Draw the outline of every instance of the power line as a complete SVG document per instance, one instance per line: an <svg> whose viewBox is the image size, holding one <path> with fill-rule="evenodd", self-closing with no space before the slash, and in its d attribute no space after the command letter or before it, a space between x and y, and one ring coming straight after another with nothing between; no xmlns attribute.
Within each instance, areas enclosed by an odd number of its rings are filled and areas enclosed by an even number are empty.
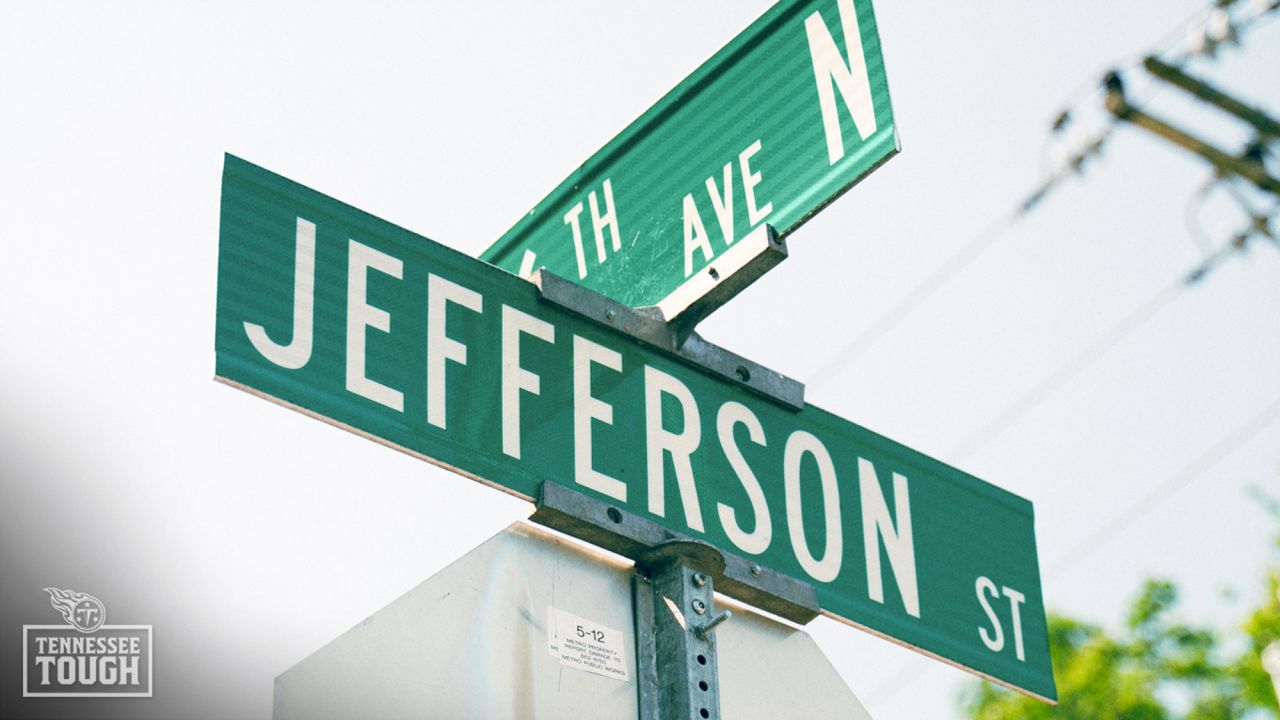
<svg viewBox="0 0 1280 720"><path fill-rule="evenodd" d="M1136 330L1146 323L1178 297L1187 285L1180 278L1177 282L1167 285L1130 313L1043 380L1021 396L1002 413L978 429L945 456L955 462L963 459L1005 431L1019 418L1036 407L1046 398Z"/></svg>
<svg viewBox="0 0 1280 720"><path fill-rule="evenodd" d="M1092 138L1080 152L1061 168L1047 177L1015 207L972 238L878 320L866 331L847 344L815 372L808 384L813 389L829 382L846 365L858 357L917 308L929 297L967 267L1006 231L1018 223L1067 177L1077 173L1087 159L1099 153L1111 131L1110 124L1104 131Z"/></svg>
<svg viewBox="0 0 1280 720"><path fill-rule="evenodd" d="M949 258L869 328L842 348L814 373L808 384L811 388L821 387L834 378L838 371L861 355L887 332L895 327L925 301L930 296L966 267L1005 231L1019 221L1023 215L1015 211L998 219L970 240L954 255Z"/></svg>
<svg viewBox="0 0 1280 720"><path fill-rule="evenodd" d="M1213 252L1206 256L1200 265L1187 275L1187 284L1199 283L1209 273L1234 253L1242 253L1248 249L1250 240L1256 236L1270 241L1280 249L1280 240L1271 227L1271 221L1280 211L1280 202L1264 213L1256 210L1240 201L1248 216L1248 224L1230 237L1229 241Z"/></svg>
<svg viewBox="0 0 1280 720"><path fill-rule="evenodd" d="M1109 120L1105 126L1035 189L1013 210L998 218L976 235L860 335L856 336L816 370L808 384L815 389L827 384L847 365L862 355L984 252L1001 236L1021 220L1069 175L1079 173L1084 163L1099 152L1116 126ZM1280 8L1280 0L1274 0L1240 21L1233 19L1227 9L1238 0L1230 0L1197 11L1169 31L1147 52L1134 55L1118 64L1119 67L1138 67L1145 58L1167 52L1190 35L1190 30L1203 25L1203 47L1192 47L1178 53L1175 62L1182 62L1198 53L1211 55L1219 44L1230 41L1238 42L1241 36L1274 16L1274 11ZM1053 133L1060 132L1071 120L1073 113L1100 88L1094 80L1077 86L1068 96L1067 108L1058 113L1053 123ZM1211 38L1207 26L1212 23L1215 13L1225 13L1226 25L1220 38ZM1151 96L1160 92L1164 87L1157 85L1151 92Z"/></svg>
<svg viewBox="0 0 1280 720"><path fill-rule="evenodd" d="M1131 334L1147 323L1189 287L1198 282L1230 255L1245 249L1250 238L1257 235L1276 240L1269 226L1269 215L1251 215L1250 224L1238 232L1226 243L1206 257L1199 265L1177 281L1165 286L1065 363L1022 395L1000 414L974 432L944 456L957 462L967 457L1008 429L1018 419L1035 408L1045 399Z"/></svg>
<svg viewBox="0 0 1280 720"><path fill-rule="evenodd" d="M1230 453L1260 433L1280 418L1280 396L1261 411L1250 418L1197 457L1180 471L1129 506L1048 566L1045 574L1063 573L1101 545L1109 541L1142 516L1148 514L1175 494L1182 490Z"/></svg>
<svg viewBox="0 0 1280 720"><path fill-rule="evenodd" d="M1073 377L1147 322L1232 253L1243 251L1249 238L1255 234L1276 241L1267 221L1280 211L1278 203L1265 214L1252 214L1250 225L1236 233L1232 239L1207 256L1200 264L1183 278L1164 287L1083 350L1022 396L1002 413L963 442L948 457L963 457L997 436ZM1098 530L1088 536L1046 570L1046 574L1062 572L1181 490L1231 452L1255 436L1280 417L1280 397L1272 404L1211 447L1173 476ZM900 692L918 673L923 657L914 657L868 693L866 704L870 706L888 699ZM1248 212L1255 213L1252 207L1246 206Z"/></svg>
<svg viewBox="0 0 1280 720"><path fill-rule="evenodd" d="M1183 208L1183 219L1185 228L1202 255L1207 257L1211 252L1212 243L1199 221L1199 213L1208 197L1221 181L1221 177L1215 174L1213 178L1189 197Z"/></svg>
<svg viewBox="0 0 1280 720"><path fill-rule="evenodd" d="M1264 409L1236 428L1173 475L1081 541L1064 555L1046 568L1045 575L1053 575L1065 572L1095 549L1113 538L1143 516L1151 512L1201 476L1224 458L1280 419L1280 396ZM909 681L916 677L922 664L928 660L920 655L910 659L894 674L867 693L864 705L871 706L889 699L908 686Z"/></svg>
<svg viewBox="0 0 1280 720"><path fill-rule="evenodd" d="M927 658L920 656L914 656L893 675L879 684L865 695L864 706L873 706L896 695L900 690L907 686L908 682L916 678L922 662L932 662Z"/></svg>
<svg viewBox="0 0 1280 720"><path fill-rule="evenodd" d="M1212 11L1212 7L1202 7L1193 12L1163 35L1155 42L1147 46L1148 50L1144 52L1131 54L1097 68L1095 72L1091 73L1067 93L1061 105L1065 108L1058 116L1068 115L1081 106L1091 102L1092 96L1101 90L1095 78L1103 76L1107 71L1118 68L1125 69L1136 67L1144 57L1153 53L1162 54L1169 51L1186 39L1192 27L1204 21Z"/></svg>
<svg viewBox="0 0 1280 720"><path fill-rule="evenodd" d="M1280 242L1266 223L1279 206L1263 216L1252 213L1253 227L1208 256L1200 266L1180 282L1167 286L994 419L958 447L956 453L966 454L1003 431L1017 417L1034 408L1043 399L1164 308L1189 285L1197 281L1232 250L1242 250L1249 232L1257 232L1280 247ZM1179 472L1080 543L1050 567L1048 573L1064 571L1141 516L1153 510L1239 446L1248 441L1280 417L1280 398L1228 435ZM864 333L854 339L818 370L812 387L827 383L842 366L858 357L986 249L1003 233L1025 216L1026 201L1017 210L999 219L968 243ZM1175 27L1148 52L1136 55L1111 67L1134 67L1145 57L1166 52L1195 26L1209 21L1216 9L1226 13L1233 0L1200 10ZM916 676L921 658L914 658L867 694L867 706L872 706L898 694ZM1074 88L1054 122L1054 132L1061 130L1076 109L1100 89L1092 79ZM1276 16L1280 0L1254 4L1259 8L1238 27L1239 31L1249 30ZM1055 174L1027 199L1042 200L1056 183ZM1202 52L1212 55L1217 42L1180 53L1180 61ZM1109 123L1099 138L1104 141L1114 126ZM1085 158L1083 154L1073 159L1078 165ZM1158 85L1151 94L1158 94L1162 88ZM1202 200L1208 186L1199 194Z"/></svg>

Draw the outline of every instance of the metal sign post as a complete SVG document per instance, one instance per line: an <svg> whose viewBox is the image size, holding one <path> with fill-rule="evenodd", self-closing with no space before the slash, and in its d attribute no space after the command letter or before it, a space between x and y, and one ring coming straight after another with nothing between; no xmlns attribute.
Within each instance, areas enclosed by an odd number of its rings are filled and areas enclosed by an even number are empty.
<svg viewBox="0 0 1280 720"><path fill-rule="evenodd" d="M638 572L633 581L639 714L640 720L664 720L668 718L720 718L716 644L712 630L730 616L728 609L713 618L714 596L710 576L694 568L718 556L715 550L703 544L683 544L679 547L662 547L661 559L648 566L648 576Z"/></svg>
<svg viewBox="0 0 1280 720"><path fill-rule="evenodd" d="M720 718L715 629L731 617L731 611L716 611L713 592L717 583L733 589L736 597L748 598L751 605L804 625L818 615L817 597L812 587L738 556L672 532L655 523L552 483L544 483L532 520L635 560L633 596L640 720L698 719Z"/></svg>

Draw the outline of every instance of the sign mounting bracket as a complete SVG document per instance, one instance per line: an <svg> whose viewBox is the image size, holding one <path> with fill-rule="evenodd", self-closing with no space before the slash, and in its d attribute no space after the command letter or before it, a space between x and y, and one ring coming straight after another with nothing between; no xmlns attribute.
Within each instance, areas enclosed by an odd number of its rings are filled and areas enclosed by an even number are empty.
<svg viewBox="0 0 1280 720"><path fill-rule="evenodd" d="M531 520L635 560L632 585L639 720L719 718L718 660L714 629L732 617L730 610L716 611L714 590L791 621L804 625L820 613L814 587L697 540L677 533L644 518L555 483L543 481Z"/></svg>
<svg viewBox="0 0 1280 720"><path fill-rule="evenodd" d="M690 277L668 296L655 305L638 308L639 312L651 314L665 321L674 329L677 345L683 345L691 336L696 325L789 256L786 244L771 225L764 223L719 255L714 262Z"/></svg>
<svg viewBox="0 0 1280 720"><path fill-rule="evenodd" d="M668 307L678 309L671 321L665 318L661 305L634 309L559 276L544 268L537 269L529 279L538 287L540 299L570 311L600 325L615 329L645 344L670 353L686 363L711 374L721 377L792 410L801 410L805 407L803 383L708 342L693 330L692 326L786 256L785 246L773 240L776 236L771 231L761 234L767 244L762 253L740 264L709 293L693 301L675 301Z"/></svg>
<svg viewBox="0 0 1280 720"><path fill-rule="evenodd" d="M652 521L554 482L543 481L540 488L535 511L528 519L636 561L640 570L658 563L657 549L676 543L681 545L698 544L710 547L695 538L674 532ZM744 557L715 549L720 561L713 566L698 567L722 593L764 611L801 625L807 624L819 614L820 608L815 590L812 585L765 567Z"/></svg>

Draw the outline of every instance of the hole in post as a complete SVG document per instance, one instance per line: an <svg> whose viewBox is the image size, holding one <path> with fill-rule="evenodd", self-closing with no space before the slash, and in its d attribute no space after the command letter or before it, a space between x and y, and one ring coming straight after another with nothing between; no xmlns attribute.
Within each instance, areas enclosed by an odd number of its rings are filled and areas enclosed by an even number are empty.
<svg viewBox="0 0 1280 720"><path fill-rule="evenodd" d="M705 665L707 661L706 657L701 654L696 656L697 662L701 665Z"/></svg>
<svg viewBox="0 0 1280 720"><path fill-rule="evenodd" d="M700 690L707 691L709 687L706 681L699 681L698 685Z"/></svg>
<svg viewBox="0 0 1280 720"><path fill-rule="evenodd" d="M710 714L707 708L701 708L699 711L699 715L703 718L709 718Z"/></svg>
<svg viewBox="0 0 1280 720"><path fill-rule="evenodd" d="M614 523L621 523L622 519L621 513L618 509L613 507L609 507L606 512L607 517Z"/></svg>
<svg viewBox="0 0 1280 720"><path fill-rule="evenodd" d="M749 382L750 378L750 372L745 366L740 365L735 369L735 373L740 381L745 382Z"/></svg>

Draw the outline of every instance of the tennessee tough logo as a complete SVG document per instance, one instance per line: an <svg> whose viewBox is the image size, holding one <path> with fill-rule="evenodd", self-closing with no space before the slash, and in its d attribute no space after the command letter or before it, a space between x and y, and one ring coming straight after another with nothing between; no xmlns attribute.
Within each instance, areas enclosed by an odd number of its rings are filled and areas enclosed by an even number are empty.
<svg viewBox="0 0 1280 720"><path fill-rule="evenodd" d="M23 625L24 647L24 697L152 697L152 625L106 625L105 605L98 597L81 592L51 587L43 590L48 593L50 604L63 617L64 625Z"/></svg>

